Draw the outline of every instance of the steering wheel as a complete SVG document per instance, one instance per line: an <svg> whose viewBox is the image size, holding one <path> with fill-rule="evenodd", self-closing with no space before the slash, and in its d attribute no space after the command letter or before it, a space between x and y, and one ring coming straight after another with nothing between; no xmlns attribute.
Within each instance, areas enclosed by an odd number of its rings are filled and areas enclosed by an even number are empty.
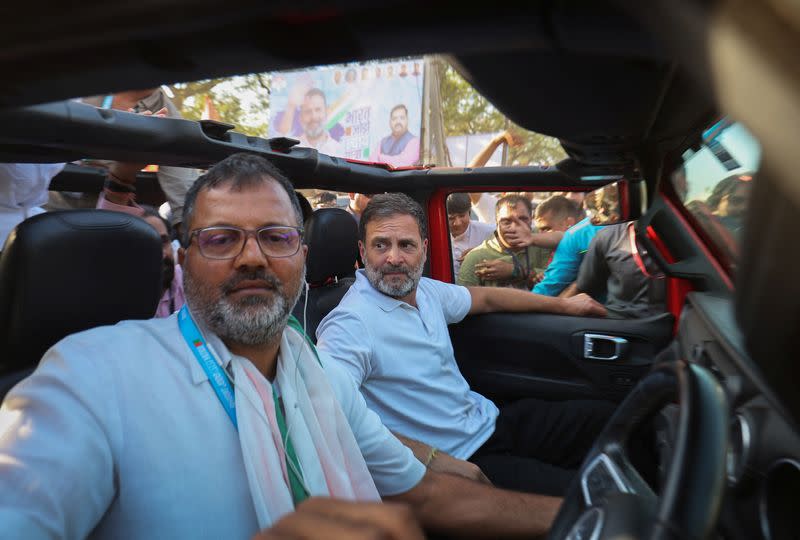
<svg viewBox="0 0 800 540"><path fill-rule="evenodd" d="M674 539L705 539L711 534L716 523L725 488L725 460L728 441L728 407L726 395L716 378L700 365L675 362L661 365L641 380L617 410L589 453L568 492L548 536L549 540L604 540L622 538L661 540ZM660 495L656 495L634 468L627 454L627 443L634 430L653 414L677 398L679 407L678 421L671 459L668 465Z"/></svg>

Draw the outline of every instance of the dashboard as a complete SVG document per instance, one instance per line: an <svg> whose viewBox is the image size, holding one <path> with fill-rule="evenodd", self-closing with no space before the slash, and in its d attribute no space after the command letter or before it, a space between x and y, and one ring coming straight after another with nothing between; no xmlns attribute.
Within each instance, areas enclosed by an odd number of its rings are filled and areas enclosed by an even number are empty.
<svg viewBox="0 0 800 540"><path fill-rule="evenodd" d="M731 299L703 293L690 293L680 322L678 344L680 358L703 365L718 378L726 392L730 406L729 445L726 462L727 485L717 531L719 537L727 539L752 539L779 540L800 538L800 520L794 525L794 518L800 516L800 431L762 377L757 366L748 358L736 323Z"/></svg>

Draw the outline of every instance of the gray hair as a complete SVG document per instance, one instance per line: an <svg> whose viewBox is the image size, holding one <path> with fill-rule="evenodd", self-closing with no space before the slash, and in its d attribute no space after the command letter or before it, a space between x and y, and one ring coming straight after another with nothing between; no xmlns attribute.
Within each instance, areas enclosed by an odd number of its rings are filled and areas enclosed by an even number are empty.
<svg viewBox="0 0 800 540"><path fill-rule="evenodd" d="M363 212L360 219L359 228L360 238L362 242L366 242L366 227L372 221L383 219L399 215L407 215L413 217L417 224L419 229L420 235L423 239L427 239L427 222L425 213L421 205L405 194L399 193L385 193L373 196Z"/></svg>
<svg viewBox="0 0 800 540"><path fill-rule="evenodd" d="M189 245L191 233L191 225L199 192L205 189L210 189L223 185L230 185L231 190L240 191L250 187L257 186L267 181L273 181L279 184L286 192L292 205L298 225L303 226L303 214L292 184L286 176L274 165L265 158L255 155L244 153L236 153L217 163L195 181L186 194L183 212L183 221L184 225L182 243L185 248Z"/></svg>

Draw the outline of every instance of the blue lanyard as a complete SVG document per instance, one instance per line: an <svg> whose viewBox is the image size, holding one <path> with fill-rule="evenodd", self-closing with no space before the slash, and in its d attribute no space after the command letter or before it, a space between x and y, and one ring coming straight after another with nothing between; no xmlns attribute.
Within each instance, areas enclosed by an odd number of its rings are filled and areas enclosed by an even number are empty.
<svg viewBox="0 0 800 540"><path fill-rule="evenodd" d="M220 402L233 423L234 427L238 430L235 408L235 394L223 369L217 362L208 348L202 335L193 320L185 304L178 314L178 321L180 329L187 344L206 374Z"/></svg>
<svg viewBox="0 0 800 540"><path fill-rule="evenodd" d="M178 323L184 339L205 372L220 402L224 407L234 426L238 430L235 408L235 395L228 379L208 348L202 335L193 320L185 304L178 313ZM303 486L299 462L292 444L287 434L286 420L280 402L273 386L273 396L277 421L282 440L286 441L285 455L287 462L291 462L292 467L287 465L289 480L289 485L295 506L310 496ZM294 317L290 317L290 325L295 327L304 335L300 326ZM316 350L312 348L316 356Z"/></svg>

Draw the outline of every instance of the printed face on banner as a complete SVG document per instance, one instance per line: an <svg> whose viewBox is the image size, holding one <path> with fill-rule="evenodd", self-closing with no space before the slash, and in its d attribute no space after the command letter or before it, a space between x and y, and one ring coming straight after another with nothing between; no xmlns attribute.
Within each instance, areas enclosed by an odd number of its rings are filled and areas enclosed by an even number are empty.
<svg viewBox="0 0 800 540"><path fill-rule="evenodd" d="M420 133L422 113L423 61L419 58L394 62L382 62L353 66L328 66L299 71L274 73L270 103L270 137L285 136L300 140L300 146L315 148L322 153L339 157L386 163L395 167L417 165L420 160Z"/></svg>

